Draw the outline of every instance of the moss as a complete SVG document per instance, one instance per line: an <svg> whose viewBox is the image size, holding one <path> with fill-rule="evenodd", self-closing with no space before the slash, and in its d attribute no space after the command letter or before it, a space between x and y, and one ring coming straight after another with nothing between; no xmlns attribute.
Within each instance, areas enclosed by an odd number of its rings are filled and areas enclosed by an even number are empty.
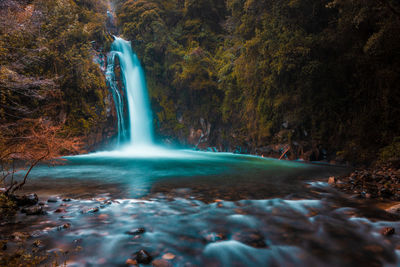
<svg viewBox="0 0 400 267"><path fill-rule="evenodd" d="M2 193L0 193L0 220L9 218L15 215L15 214L18 209L18 208L15 202L10 198L4 194Z"/></svg>
<svg viewBox="0 0 400 267"><path fill-rule="evenodd" d="M379 157L379 162L383 163L388 162L400 162L400 137L396 137L391 144L381 149Z"/></svg>

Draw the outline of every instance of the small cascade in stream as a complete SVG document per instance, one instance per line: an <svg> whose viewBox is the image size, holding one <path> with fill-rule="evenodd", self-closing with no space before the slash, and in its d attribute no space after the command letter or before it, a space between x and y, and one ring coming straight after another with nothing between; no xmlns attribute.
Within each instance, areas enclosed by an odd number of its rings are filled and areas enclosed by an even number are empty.
<svg viewBox="0 0 400 267"><path fill-rule="evenodd" d="M118 121L118 145L125 144L131 147L142 146L153 146L152 118L144 73L137 56L132 50L130 42L118 37L115 37L108 60L106 75L107 82L113 95ZM123 87L121 91L118 86L118 80L115 74L115 61L118 57L121 70L121 75L123 82Z"/></svg>

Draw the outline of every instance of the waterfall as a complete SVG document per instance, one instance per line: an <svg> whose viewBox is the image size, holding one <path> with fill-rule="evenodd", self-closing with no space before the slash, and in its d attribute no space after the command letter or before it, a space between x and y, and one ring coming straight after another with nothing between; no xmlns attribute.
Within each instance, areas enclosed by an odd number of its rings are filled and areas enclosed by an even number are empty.
<svg viewBox="0 0 400 267"><path fill-rule="evenodd" d="M144 73L137 56L132 50L130 42L116 36L112 45L110 54L108 58L108 64L106 74L106 79L113 96L118 120L118 140L119 144L127 144L130 146L149 146L153 145L152 118ZM123 79L123 87L121 91L117 84L117 79L115 73L115 62L117 56L119 60L121 69L121 75Z"/></svg>

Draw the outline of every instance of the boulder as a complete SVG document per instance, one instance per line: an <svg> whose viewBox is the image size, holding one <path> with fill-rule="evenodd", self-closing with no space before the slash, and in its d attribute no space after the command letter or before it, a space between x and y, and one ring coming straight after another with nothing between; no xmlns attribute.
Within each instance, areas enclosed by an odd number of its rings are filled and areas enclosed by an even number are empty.
<svg viewBox="0 0 400 267"><path fill-rule="evenodd" d="M133 254L132 255L132 259L136 260L138 262L136 263L148 264L152 261L152 257L151 256L148 252L144 250L139 250L141 251L138 251Z"/></svg>
<svg viewBox="0 0 400 267"><path fill-rule="evenodd" d="M16 202L18 206L31 206L36 205L39 201L38 197L37 195L33 193L33 194L18 196L19 195L15 195L12 197L15 202Z"/></svg>

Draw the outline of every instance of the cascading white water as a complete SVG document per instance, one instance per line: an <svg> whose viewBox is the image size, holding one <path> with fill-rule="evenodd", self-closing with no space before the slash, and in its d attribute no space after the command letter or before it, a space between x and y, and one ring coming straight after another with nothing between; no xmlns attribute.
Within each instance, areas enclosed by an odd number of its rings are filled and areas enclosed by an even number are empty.
<svg viewBox="0 0 400 267"><path fill-rule="evenodd" d="M153 146L152 118L144 73L137 56L133 51L130 42L118 37L115 37L108 60L108 64L106 76L111 90L112 90L118 118L118 135L119 143L126 143L130 146ZM119 59L124 86L124 91L128 106L128 124L124 119L124 97L121 93L118 88L114 70L115 56Z"/></svg>

